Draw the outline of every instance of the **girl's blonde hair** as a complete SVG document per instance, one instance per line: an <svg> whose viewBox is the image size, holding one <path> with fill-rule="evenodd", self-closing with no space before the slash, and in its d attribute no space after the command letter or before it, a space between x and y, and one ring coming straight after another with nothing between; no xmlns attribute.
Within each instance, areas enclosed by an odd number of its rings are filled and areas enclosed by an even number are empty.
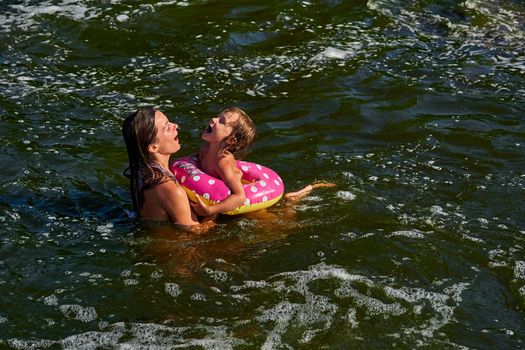
<svg viewBox="0 0 525 350"><path fill-rule="evenodd" d="M245 156L254 140L256 129L254 123L245 111L237 107L229 107L220 112L219 117L227 113L234 113L238 115L238 119L232 126L232 133L220 143L219 154L227 153L231 153L235 159L241 159Z"/></svg>

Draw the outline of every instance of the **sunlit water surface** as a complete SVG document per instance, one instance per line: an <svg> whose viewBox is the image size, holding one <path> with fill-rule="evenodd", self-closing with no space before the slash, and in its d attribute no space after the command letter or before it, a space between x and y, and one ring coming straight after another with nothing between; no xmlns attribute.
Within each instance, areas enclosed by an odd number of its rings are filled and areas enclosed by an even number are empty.
<svg viewBox="0 0 525 350"><path fill-rule="evenodd" d="M277 2L255 1L9 0L0 2L0 346L18 349L75 348L282 348L523 348L525 339L525 127L525 6L522 1L475 0L457 1L299 1ZM208 235L188 236L166 226L146 228L129 219L128 181L121 175L128 162L119 128L125 116L140 106L155 105L180 125L181 156L195 152L206 119L228 105L245 108L258 125L257 141L247 159L274 168L291 191L319 179L336 183L336 188L319 189L296 206L295 220L262 221L250 218L223 219Z"/></svg>

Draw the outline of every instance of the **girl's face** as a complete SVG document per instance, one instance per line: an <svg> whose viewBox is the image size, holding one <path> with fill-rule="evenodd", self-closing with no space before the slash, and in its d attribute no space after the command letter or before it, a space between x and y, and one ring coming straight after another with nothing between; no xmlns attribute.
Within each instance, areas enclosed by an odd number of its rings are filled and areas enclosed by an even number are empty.
<svg viewBox="0 0 525 350"><path fill-rule="evenodd" d="M180 147L178 135L178 125L170 122L166 116L162 112L158 111L155 114L155 125L157 132L157 139L155 143L151 145L155 148L158 153L165 155L170 155L180 150Z"/></svg>
<svg viewBox="0 0 525 350"><path fill-rule="evenodd" d="M234 112L226 112L220 116L212 118L209 122L201 137L205 141L218 143L222 141L230 135L233 129L233 127L239 118L238 114Z"/></svg>

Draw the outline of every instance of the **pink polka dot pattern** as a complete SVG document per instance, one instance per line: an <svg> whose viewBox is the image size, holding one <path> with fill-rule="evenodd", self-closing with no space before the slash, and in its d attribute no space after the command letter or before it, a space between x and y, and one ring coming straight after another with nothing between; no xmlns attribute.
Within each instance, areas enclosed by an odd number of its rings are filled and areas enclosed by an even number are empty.
<svg viewBox="0 0 525 350"><path fill-rule="evenodd" d="M191 191L210 200L213 203L217 203L229 196L230 191L223 181L206 174L199 169L198 159L195 155L178 159L170 165L170 169L182 186ZM271 203L272 199L273 200L281 197L284 191L284 185L282 179L273 170L258 164L244 161L237 161L237 167L242 170L243 174L242 180L246 196L245 206L251 206L265 202Z"/></svg>

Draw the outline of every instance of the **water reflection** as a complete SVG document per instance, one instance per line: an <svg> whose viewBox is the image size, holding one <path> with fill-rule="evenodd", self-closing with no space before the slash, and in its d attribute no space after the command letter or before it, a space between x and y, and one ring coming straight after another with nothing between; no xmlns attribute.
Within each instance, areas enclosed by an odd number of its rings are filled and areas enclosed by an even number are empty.
<svg viewBox="0 0 525 350"><path fill-rule="evenodd" d="M297 208L301 206L301 200L308 200L301 194L296 198L283 200L273 207L246 214L233 216L219 216L211 227L192 232L180 226L165 222L142 221L136 235L137 241L133 243L136 253L136 260L154 263L164 267L169 273L182 277L190 278L202 273L204 267L213 265L218 262L229 262L229 268L241 268L234 262L249 256L254 259L256 252L265 252L269 247L285 240L287 236L309 225L307 221L297 219ZM320 183L319 185L332 187L333 184Z"/></svg>

